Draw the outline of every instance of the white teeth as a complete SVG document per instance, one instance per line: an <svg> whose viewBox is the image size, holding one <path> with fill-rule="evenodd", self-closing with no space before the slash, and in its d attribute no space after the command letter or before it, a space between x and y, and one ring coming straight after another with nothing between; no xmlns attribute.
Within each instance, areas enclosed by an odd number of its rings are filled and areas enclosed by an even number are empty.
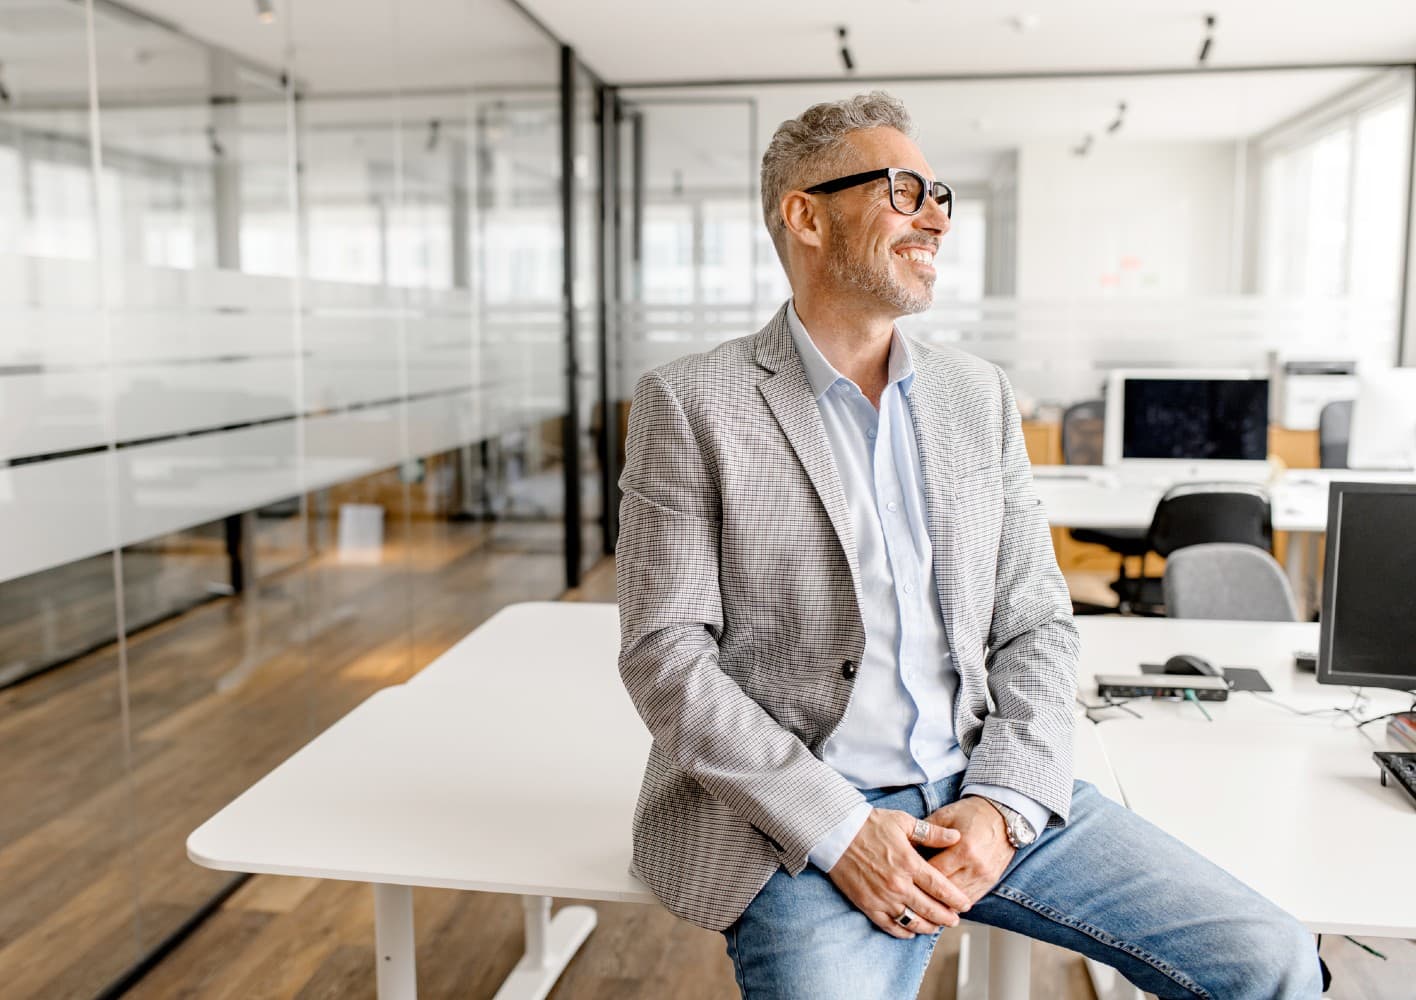
<svg viewBox="0 0 1416 1000"><path fill-rule="evenodd" d="M900 255L908 260L926 263L932 263L933 259L933 254L925 250L912 249L901 251Z"/></svg>

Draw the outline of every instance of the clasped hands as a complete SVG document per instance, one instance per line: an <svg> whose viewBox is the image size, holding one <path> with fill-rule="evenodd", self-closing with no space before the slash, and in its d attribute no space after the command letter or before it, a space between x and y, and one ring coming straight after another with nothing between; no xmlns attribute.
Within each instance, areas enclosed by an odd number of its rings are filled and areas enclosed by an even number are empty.
<svg viewBox="0 0 1416 1000"><path fill-rule="evenodd" d="M1016 851L1008 840L1003 816L986 799L968 795L926 816L928 828L923 839L916 839L916 818L902 811L874 809L850 845L827 876L880 929L898 938L907 939L957 925L959 917L996 885ZM916 915L907 929L896 922L907 906ZM940 849L927 859L916 850L916 846Z"/></svg>

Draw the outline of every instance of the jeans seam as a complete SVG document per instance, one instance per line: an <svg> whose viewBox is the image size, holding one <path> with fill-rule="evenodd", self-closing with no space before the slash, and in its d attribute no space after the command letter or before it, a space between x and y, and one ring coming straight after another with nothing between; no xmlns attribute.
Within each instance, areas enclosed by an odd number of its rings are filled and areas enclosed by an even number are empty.
<svg viewBox="0 0 1416 1000"><path fill-rule="evenodd" d="M924 978L927 973L930 961L933 953L943 932L943 927L932 934L930 944L921 967L920 974L913 995L917 997L923 984Z"/></svg>
<svg viewBox="0 0 1416 1000"><path fill-rule="evenodd" d="M739 956L738 928L735 924L730 930L732 937L732 945L731 952L735 976L742 1000L748 1000L747 990Z"/></svg>
<svg viewBox="0 0 1416 1000"><path fill-rule="evenodd" d="M1091 925L1068 916L1050 905L1034 899L1010 887L1000 885L993 890L1000 897L1016 903L1053 922L1089 936L1099 943L1122 952L1145 963L1180 986L1207 1000L1213 1000L1213 996L1198 983L1169 963L1138 946L1122 941Z"/></svg>

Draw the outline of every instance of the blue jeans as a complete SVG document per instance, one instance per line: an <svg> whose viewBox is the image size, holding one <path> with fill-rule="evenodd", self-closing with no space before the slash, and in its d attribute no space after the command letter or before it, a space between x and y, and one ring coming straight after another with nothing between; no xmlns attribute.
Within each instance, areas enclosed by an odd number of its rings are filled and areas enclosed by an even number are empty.
<svg viewBox="0 0 1416 1000"><path fill-rule="evenodd" d="M1312 936L1292 917L1195 852L1082 781L1076 781L1069 824L1045 830L1033 844L1017 852L997 885L964 915L964 919L1003 928L1075 951L1118 969L1131 983L1162 998L1215 998L1219 1000L1305 1000L1321 995L1320 965ZM794 879L780 868L724 936L743 1000L880 1000L915 997L939 935L897 939L876 928L820 870L810 865ZM922 817L958 797L960 774L929 784L865 792L872 805Z"/></svg>

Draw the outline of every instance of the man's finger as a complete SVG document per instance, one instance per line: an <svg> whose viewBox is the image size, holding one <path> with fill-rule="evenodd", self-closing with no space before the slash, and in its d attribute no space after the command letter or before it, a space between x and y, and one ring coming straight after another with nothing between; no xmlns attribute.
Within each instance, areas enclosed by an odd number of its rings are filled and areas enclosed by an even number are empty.
<svg viewBox="0 0 1416 1000"><path fill-rule="evenodd" d="M943 848L951 846L959 841L962 835L958 830L937 825L922 819L914 819L908 833L910 841L921 846Z"/></svg>
<svg viewBox="0 0 1416 1000"><path fill-rule="evenodd" d="M911 939L916 936L913 932L897 924L889 915L878 911L872 918L873 922L881 929L892 936L903 939Z"/></svg>
<svg viewBox="0 0 1416 1000"><path fill-rule="evenodd" d="M921 862L914 872L914 879L917 886L946 906L958 913L966 912L971 906L972 902L966 893L935 868L927 863Z"/></svg>

